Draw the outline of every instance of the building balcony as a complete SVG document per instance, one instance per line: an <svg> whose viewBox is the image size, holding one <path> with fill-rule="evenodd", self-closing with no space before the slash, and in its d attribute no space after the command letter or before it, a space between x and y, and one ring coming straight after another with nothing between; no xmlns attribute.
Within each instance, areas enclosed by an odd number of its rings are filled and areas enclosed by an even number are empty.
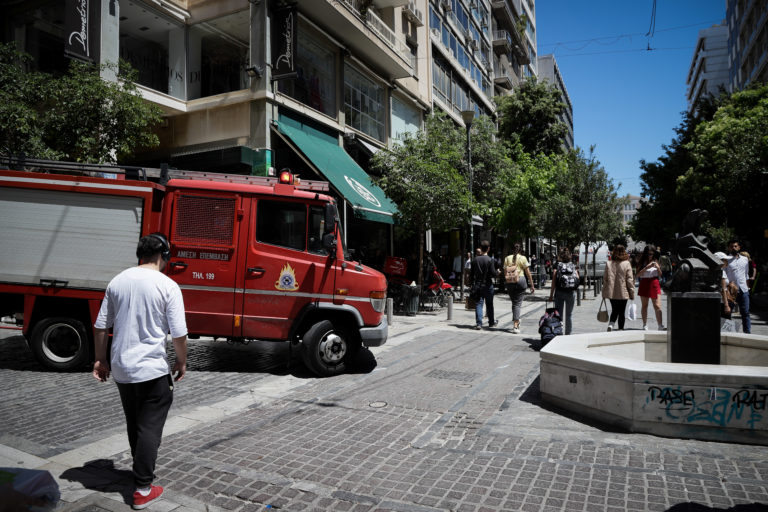
<svg viewBox="0 0 768 512"><path fill-rule="evenodd" d="M494 77L494 84L497 86L506 90L512 90L513 86L512 80L508 75L504 75Z"/></svg>
<svg viewBox="0 0 768 512"><path fill-rule="evenodd" d="M373 0L373 5L377 8L381 9L385 8L400 7L406 6L409 2L409 0Z"/></svg>
<svg viewBox="0 0 768 512"><path fill-rule="evenodd" d="M492 44L494 51L497 55L507 54L507 53L511 52L514 46L512 39L508 31L502 30L496 30L493 34Z"/></svg>
<svg viewBox="0 0 768 512"><path fill-rule="evenodd" d="M416 8L415 2L410 2L405 6L403 8L403 12L411 23L418 27L424 26L424 17L422 11Z"/></svg>
<svg viewBox="0 0 768 512"><path fill-rule="evenodd" d="M299 10L334 36L345 43L358 59L373 63L391 78L404 78L412 76L413 71L409 52L403 38L398 35L370 9L364 9L364 3L359 0L314 0L299 3Z"/></svg>

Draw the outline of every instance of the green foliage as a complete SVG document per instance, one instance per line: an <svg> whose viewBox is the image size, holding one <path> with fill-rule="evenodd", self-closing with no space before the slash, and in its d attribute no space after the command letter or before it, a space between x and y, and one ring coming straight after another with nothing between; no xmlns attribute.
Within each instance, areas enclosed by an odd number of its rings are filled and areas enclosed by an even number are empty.
<svg viewBox="0 0 768 512"><path fill-rule="evenodd" d="M138 147L152 147L159 143L158 137L149 130L162 119L160 108L142 100L134 83L136 75L125 63L121 63L118 82L110 82L100 78L101 69L73 60L66 75L57 77L44 73L25 71L30 59L10 45L0 45L0 125L0 138L4 152L18 154L23 153L30 157L59 159L95 163L114 163L117 159L130 154ZM115 68L115 64L104 67Z"/></svg>
<svg viewBox="0 0 768 512"><path fill-rule="evenodd" d="M468 223L471 200L466 172L460 172L464 167L464 152L465 144L462 132L445 115L433 115L428 118L425 130L413 135L407 134L400 144L394 145L377 153L372 160L372 166L382 176L375 181L398 206L397 222L415 229L422 241L425 229L445 230ZM423 248L420 243L419 258L419 283L423 280L422 272Z"/></svg>
<svg viewBox="0 0 768 512"><path fill-rule="evenodd" d="M518 143L512 149L508 159L512 164L502 168L497 177L497 188L499 192L498 203L493 219L493 226L515 238L538 235L542 213L547 210L554 196L556 177L564 173L566 161L559 155L540 155L533 156L524 152Z"/></svg>
<svg viewBox="0 0 768 512"><path fill-rule="evenodd" d="M29 64L31 57L16 50L13 44L0 44L0 150L3 154L14 153L21 153L38 156L42 158L56 158L60 156L43 142L44 133L40 119L45 115L42 106L47 93L48 85L45 74L25 71Z"/></svg>
<svg viewBox="0 0 768 512"><path fill-rule="evenodd" d="M542 153L546 154L563 152L562 144L567 132L567 126L558 118L565 110L566 106L561 99L561 94L554 84L539 81L534 77L529 77L521 83L512 95L497 98L499 121L499 136L513 145L519 142L525 152L534 155Z"/></svg>
<svg viewBox="0 0 768 512"><path fill-rule="evenodd" d="M639 238L649 241L660 241L674 238L674 233L679 232L682 220L694 207L709 211L709 223L705 232L712 237L714 247L723 249L722 242L734 234L747 239L756 241L762 238L768 217L762 204L768 168L768 85L757 84L748 89L729 96L723 91L718 99L708 98L697 105L696 115L685 114L682 123L676 130L677 136L669 146L664 146L665 154L655 163L642 162L643 195L650 200L643 204L635 217L634 228Z"/></svg>
<svg viewBox="0 0 768 512"><path fill-rule="evenodd" d="M622 215L621 211L627 202L626 197L620 197L616 188L603 167L594 155L594 148L590 148L589 156L579 149L570 151L565 158L565 166L555 177L554 189L549 198L540 211L540 218L543 234L549 238L561 241L571 247L581 242L589 242L611 240L621 236L623 232Z"/></svg>

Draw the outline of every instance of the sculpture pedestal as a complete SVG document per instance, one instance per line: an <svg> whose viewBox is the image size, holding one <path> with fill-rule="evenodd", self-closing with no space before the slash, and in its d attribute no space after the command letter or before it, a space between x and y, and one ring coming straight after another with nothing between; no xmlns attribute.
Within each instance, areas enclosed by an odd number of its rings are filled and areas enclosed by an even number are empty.
<svg viewBox="0 0 768 512"><path fill-rule="evenodd" d="M668 361L675 363L687 363L720 364L720 295L715 292L676 292L668 295L668 330L667 335Z"/></svg>

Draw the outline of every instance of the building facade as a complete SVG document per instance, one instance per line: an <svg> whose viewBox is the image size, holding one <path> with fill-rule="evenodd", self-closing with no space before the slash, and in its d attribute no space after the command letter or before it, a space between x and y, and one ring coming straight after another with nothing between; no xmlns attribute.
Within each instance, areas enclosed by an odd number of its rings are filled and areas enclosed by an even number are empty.
<svg viewBox="0 0 768 512"><path fill-rule="evenodd" d="M162 161L183 169L263 175L288 167L307 179L327 180L338 199L349 238L361 233L372 245L359 249L370 254L389 251L392 247L374 246L374 240L392 240L393 205L370 178L369 158L379 149L421 129L426 114L441 109L462 126L461 110L491 115L495 112L494 95L510 92L523 76L536 74L535 0L36 0L3 0L2 41L16 41L19 48L32 55L37 70L64 73L71 57L103 64L126 60L138 73L137 85L144 98L162 108L165 122L157 130L161 146L139 153L131 163L157 167ZM115 79L114 71L104 70L104 79Z"/></svg>
<svg viewBox="0 0 768 512"><path fill-rule="evenodd" d="M626 199L627 197L628 202L623 207L622 214L623 224L626 229L631 223L633 221L638 209L640 206L640 202L642 198L638 196L627 194Z"/></svg>
<svg viewBox="0 0 768 512"><path fill-rule="evenodd" d="M563 143L567 149L571 149L575 148L574 137L573 108L571 100L568 94L566 86L554 55L550 54L538 57L538 70L540 79L544 79L555 85L561 94L561 99L566 107L559 119L566 125L568 131Z"/></svg>
<svg viewBox="0 0 768 512"><path fill-rule="evenodd" d="M728 28L728 51L730 82L730 93L742 90L752 82L768 82L768 11L765 0L727 0L726 7L726 17Z"/></svg>
<svg viewBox="0 0 768 512"><path fill-rule="evenodd" d="M699 99L708 95L717 97L721 88L728 89L729 77L728 54L728 28L724 21L723 24L700 30L695 50L686 80L688 112L692 113L695 106Z"/></svg>

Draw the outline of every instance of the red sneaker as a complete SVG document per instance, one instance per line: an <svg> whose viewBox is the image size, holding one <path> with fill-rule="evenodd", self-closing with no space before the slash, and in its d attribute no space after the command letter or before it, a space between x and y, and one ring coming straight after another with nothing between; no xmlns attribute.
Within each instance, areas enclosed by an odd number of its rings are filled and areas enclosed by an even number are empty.
<svg viewBox="0 0 768 512"><path fill-rule="evenodd" d="M139 510L143 509L147 507L155 500L161 496L163 492L163 487L151 485L150 492L147 496L143 496L137 491L134 492L133 497L133 503L132 508L135 510Z"/></svg>

